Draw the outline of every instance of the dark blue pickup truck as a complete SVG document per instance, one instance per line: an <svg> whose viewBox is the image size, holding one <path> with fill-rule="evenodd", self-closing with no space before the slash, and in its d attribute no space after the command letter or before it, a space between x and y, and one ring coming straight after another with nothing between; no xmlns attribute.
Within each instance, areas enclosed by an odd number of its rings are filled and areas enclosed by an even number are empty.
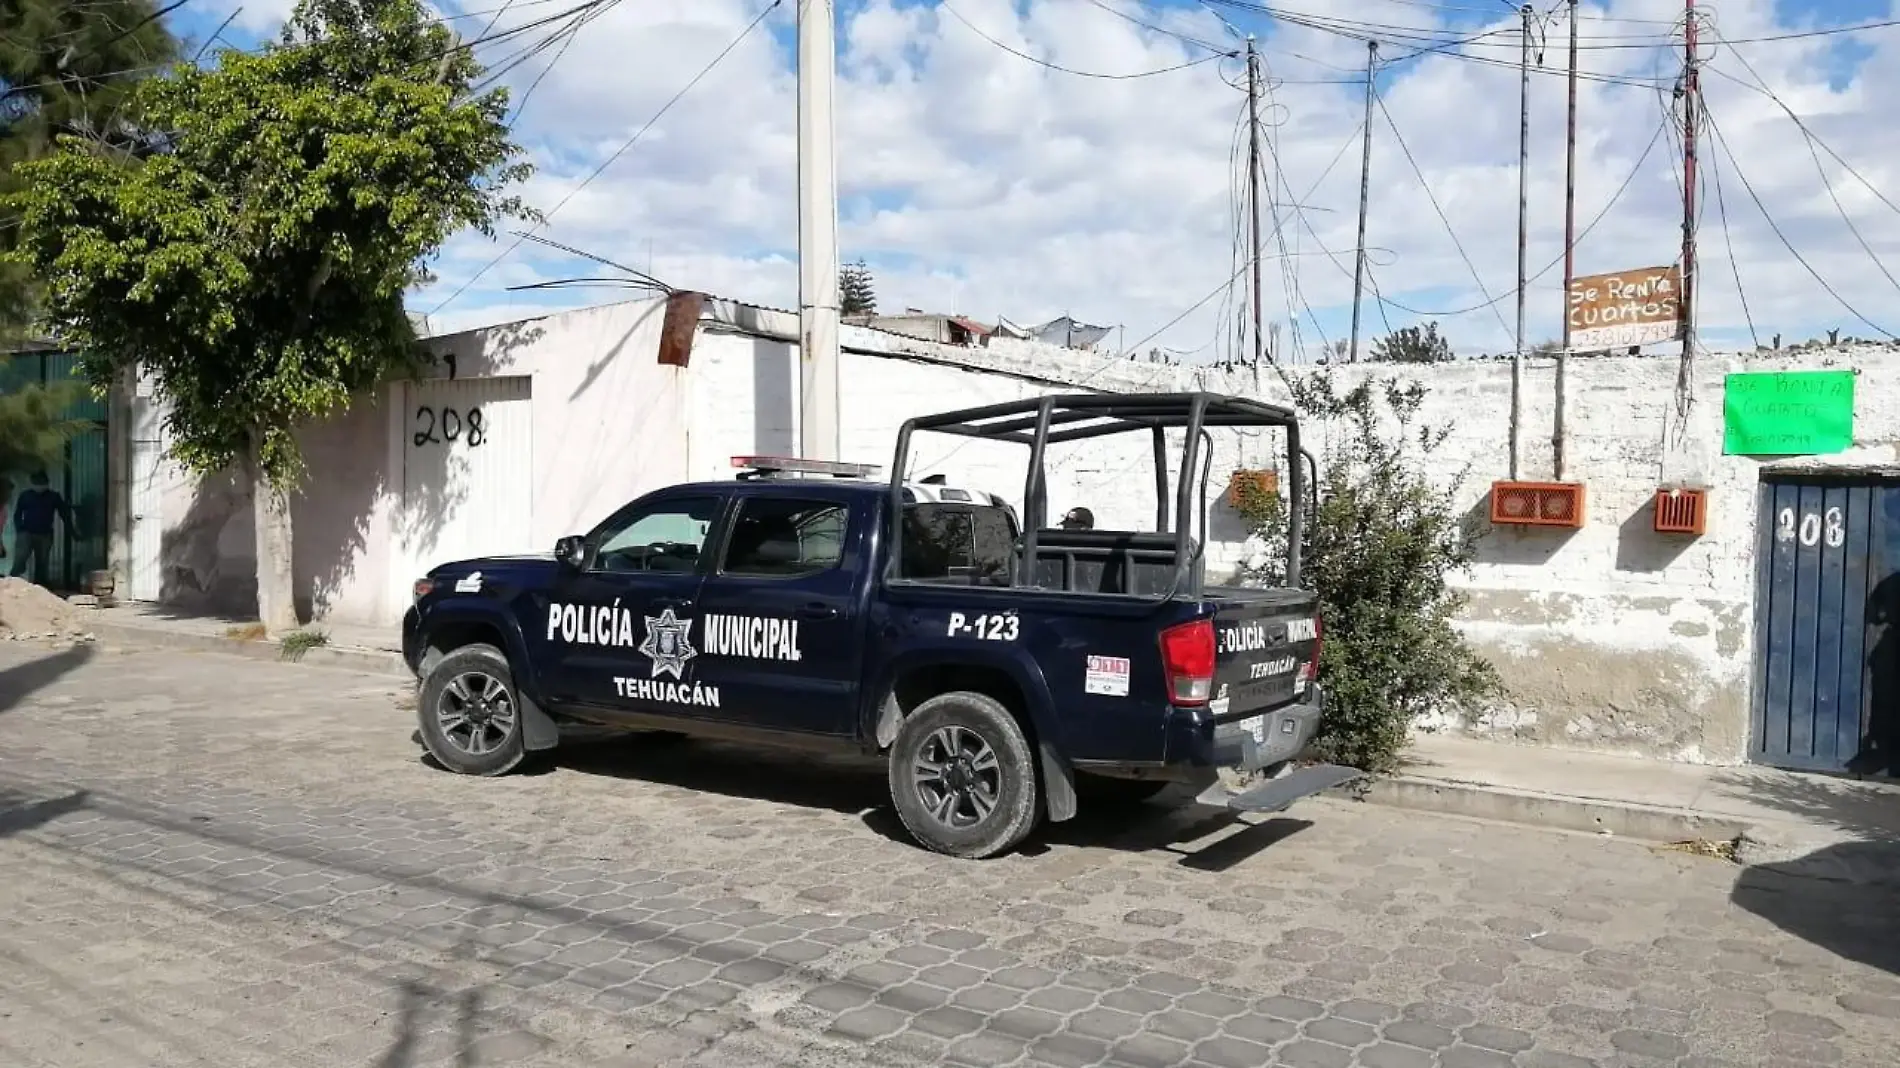
<svg viewBox="0 0 1900 1068"><path fill-rule="evenodd" d="M982 858L1013 848L1044 818L1068 820L1082 801L1142 799L1177 781L1205 788L1199 801L1246 811L1275 811L1357 774L1324 764L1283 773L1316 732L1323 698L1314 676L1321 638L1314 594L1298 587L1301 506L1291 507L1287 588L1208 587L1195 526L1205 531L1211 427L1278 427L1286 436L1290 497L1304 506L1305 473L1294 414L1260 402L1207 394L1052 396L910 420L901 431L890 479L872 479L873 467L737 457L738 479L663 488L631 502L584 535L560 538L553 554L445 563L418 582L403 624L404 655L420 680L420 738L436 760L454 772L495 776L557 742L562 721L800 747L837 747L886 756L895 810L920 844L947 854ZM1045 453L1049 445L1132 431L1153 437L1157 530L1131 532L1046 527ZM912 436L926 431L1021 444L1027 451L1026 525L1000 496L906 476ZM1265 783L1234 795L1215 781L1219 767L1266 772ZM1169 493L1171 457L1183 474Z"/></svg>

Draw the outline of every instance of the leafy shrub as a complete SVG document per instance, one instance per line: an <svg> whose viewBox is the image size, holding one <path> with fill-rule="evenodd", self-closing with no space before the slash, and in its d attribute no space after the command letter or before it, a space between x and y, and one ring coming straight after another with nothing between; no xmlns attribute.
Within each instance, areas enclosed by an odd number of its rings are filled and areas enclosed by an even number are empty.
<svg viewBox="0 0 1900 1068"><path fill-rule="evenodd" d="M1461 475L1448 487L1426 478L1425 468L1449 431L1418 424L1425 387L1392 379L1369 380L1340 393L1329 372L1288 382L1296 405L1306 419L1329 422L1339 435L1319 480L1317 514L1309 512L1304 531L1303 584L1317 590L1325 638L1319 673L1328 699L1315 749L1322 758L1382 773L1396 768L1412 721L1431 710L1469 708L1498 693L1493 668L1472 651L1452 623L1464 598L1447 584L1447 576L1470 566L1473 548L1453 505ZM1251 533L1252 551L1241 569L1248 580L1266 583L1284 582L1287 506L1278 494L1246 489L1236 504Z"/></svg>

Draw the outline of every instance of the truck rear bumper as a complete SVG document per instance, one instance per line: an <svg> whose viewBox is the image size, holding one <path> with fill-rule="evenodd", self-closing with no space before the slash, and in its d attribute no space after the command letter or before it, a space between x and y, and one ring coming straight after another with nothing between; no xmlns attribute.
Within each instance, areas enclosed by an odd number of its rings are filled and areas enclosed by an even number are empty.
<svg viewBox="0 0 1900 1068"><path fill-rule="evenodd" d="M1170 756L1181 754L1179 762L1197 766L1231 768L1249 772L1297 758L1318 732L1324 701L1323 690L1314 685L1303 700L1235 721L1217 724L1176 719L1187 735L1178 747L1170 746Z"/></svg>

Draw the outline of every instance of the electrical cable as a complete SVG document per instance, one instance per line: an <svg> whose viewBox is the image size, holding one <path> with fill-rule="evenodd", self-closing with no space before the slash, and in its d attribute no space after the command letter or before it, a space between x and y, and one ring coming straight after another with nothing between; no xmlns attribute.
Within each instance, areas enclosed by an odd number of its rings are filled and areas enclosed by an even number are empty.
<svg viewBox="0 0 1900 1068"><path fill-rule="evenodd" d="M1718 205L1718 214L1739 300L1752 342L1756 348L1760 348L1760 341L1739 272L1739 263L1735 255L1731 229L1726 212L1725 198L1717 156L1711 153L1709 167Z"/></svg>
<svg viewBox="0 0 1900 1068"><path fill-rule="evenodd" d="M1252 266L1251 259L1228 279L1223 281L1207 294L1162 326L1136 342L1123 348L1121 355L1125 359L1128 352L1138 349L1171 328L1218 296ZM1353 145L1357 143L1357 130L1354 136L1346 140L1306 194L1310 198ZM1079 386L1099 375L1099 370L1074 384ZM1255 250L1254 256L1259 256L1259 251Z"/></svg>
<svg viewBox="0 0 1900 1068"><path fill-rule="evenodd" d="M1802 132L1854 177L1888 208L1900 214L1900 205L1896 203L1808 127L1798 114L1766 87L1753 85L1711 65L1704 65L1700 69L1707 73L1713 73L1746 89L1765 96L1783 109L1790 119Z"/></svg>
<svg viewBox="0 0 1900 1068"><path fill-rule="evenodd" d="M1575 237L1578 244L1596 228L1633 183L1647 159L1670 127L1665 123L1660 125L1628 174L1600 211ZM1482 310L1514 296L1516 292L1514 288L1487 302L1459 309L1439 310L1419 309L1378 295L1381 303L1411 314L1428 318L1451 318ZM1526 279L1526 285L1539 280L1563 262L1562 253Z"/></svg>
<svg viewBox="0 0 1900 1068"><path fill-rule="evenodd" d="M1481 294L1485 296L1500 325L1508 335L1512 332L1495 306L1503 297L1493 299L1432 190L1427 179L1385 104L1382 94L1374 87L1372 91L1373 97L1419 182L1432 206L1451 237L1455 246L1477 285ZM1504 296L1516 294L1515 288Z"/></svg>
<svg viewBox="0 0 1900 1068"><path fill-rule="evenodd" d="M1772 101L1788 118L1788 122L1792 122L1805 138L1809 144L1809 152L1815 152L1816 145L1837 163L1858 182L1873 194L1873 198L1880 201L1900 214L1900 205L1896 205L1884 192L1864 175L1855 169L1853 163L1848 162L1814 131L1802 120L1799 114L1769 88L1767 81L1742 55L1739 49L1731 49L1735 54L1735 58L1748 72L1756 80L1756 84L1748 84L1727 71L1717 67L1702 67L1702 69L1732 82Z"/></svg>
<svg viewBox="0 0 1900 1068"><path fill-rule="evenodd" d="M1086 0L1092 5L1135 25L1159 34L1165 35L1206 50L1230 56L1235 53L1230 49L1225 49L1195 37L1148 22L1142 19L1119 10L1103 0Z"/></svg>
<svg viewBox="0 0 1900 1068"><path fill-rule="evenodd" d="M543 226L568 203L644 137L679 101L705 78L759 26L784 0L773 0L756 17L676 93L642 126L547 212L537 220L528 233ZM428 313L432 316L438 314L524 243L528 238L523 235L501 252Z"/></svg>
<svg viewBox="0 0 1900 1068"><path fill-rule="evenodd" d="M1869 319L1837 292L1797 250L1768 210L1741 167L1707 104L1703 100L1701 111L1707 118L1708 125L1723 154L1728 157L1729 165L1772 230L1786 249L1818 284L1846 310L1868 326L1892 340L1900 340L1900 336L1880 326Z"/></svg>
<svg viewBox="0 0 1900 1068"><path fill-rule="evenodd" d="M976 26L947 2L940 0L938 9L946 12L977 36L994 46L1019 58L1057 72L1093 79L1121 81L1143 79L1199 66L1223 58L1226 53L1216 53L1175 65L1154 70L1122 74L1085 71L1060 65L1019 50L992 36Z"/></svg>

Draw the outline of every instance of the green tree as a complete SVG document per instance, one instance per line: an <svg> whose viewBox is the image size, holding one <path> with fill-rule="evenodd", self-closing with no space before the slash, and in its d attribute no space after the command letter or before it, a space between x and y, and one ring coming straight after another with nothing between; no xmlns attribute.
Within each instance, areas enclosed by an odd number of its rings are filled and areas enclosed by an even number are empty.
<svg viewBox="0 0 1900 1068"><path fill-rule="evenodd" d="M0 5L0 196L18 191L17 165L49 155L59 137L73 137L110 156L137 151L144 147L131 97L138 81L176 58L176 43L161 21L154 0L8 0ZM0 261L0 338L15 339L29 335L37 304L37 286L27 264ZM16 248L19 220L15 211L0 208L0 253Z"/></svg>
<svg viewBox="0 0 1900 1068"><path fill-rule="evenodd" d="M1449 341L1440 334L1434 321L1422 327L1410 326L1401 328L1373 343L1371 354L1373 362L1410 363L1435 363L1451 361L1454 357Z"/></svg>
<svg viewBox="0 0 1900 1068"><path fill-rule="evenodd" d="M876 313L877 302L873 274L864 261L860 260L843 266L840 273L841 315L871 315Z"/></svg>
<svg viewBox="0 0 1900 1068"><path fill-rule="evenodd" d="M1305 523L1304 579L1318 594L1325 639L1319 672L1327 699L1316 748L1326 758L1374 771L1391 771L1397 764L1411 724L1421 714L1442 709L1465 711L1497 693L1496 674L1466 644L1453 622L1464 600L1446 581L1473 561L1471 543L1453 504L1459 479L1446 487L1425 475L1447 432L1418 423L1425 388L1393 379L1365 381L1341 393L1324 372L1316 377L1287 380L1302 415L1329 423L1340 432L1319 480L1317 512ZM1285 558L1286 506L1277 493L1247 491L1237 503L1258 547L1247 577L1271 584L1284 580L1277 567Z"/></svg>
<svg viewBox="0 0 1900 1068"><path fill-rule="evenodd" d="M259 617L274 632L296 627L288 496L302 470L296 428L345 409L353 395L415 368L418 346L403 304L404 291L427 278L422 261L465 226L489 234L503 216L530 214L504 189L527 174L504 124L506 93L474 91L481 66L417 0L301 0L278 42L255 55L226 50L212 68L182 67L140 86L134 103L165 138L166 151L129 165L111 162L68 138L55 155L23 166L21 256L47 281L49 318L63 342L87 354L83 370L101 387L136 363L149 369L167 400L174 458L201 474L240 465L251 487L256 521Z"/></svg>
<svg viewBox="0 0 1900 1068"><path fill-rule="evenodd" d="M0 478L9 473L24 474L55 465L63 458L65 445L74 437L93 425L90 421L69 416L72 406L84 398L85 388L81 383L62 382L44 385L37 383L9 387L0 392Z"/></svg>

